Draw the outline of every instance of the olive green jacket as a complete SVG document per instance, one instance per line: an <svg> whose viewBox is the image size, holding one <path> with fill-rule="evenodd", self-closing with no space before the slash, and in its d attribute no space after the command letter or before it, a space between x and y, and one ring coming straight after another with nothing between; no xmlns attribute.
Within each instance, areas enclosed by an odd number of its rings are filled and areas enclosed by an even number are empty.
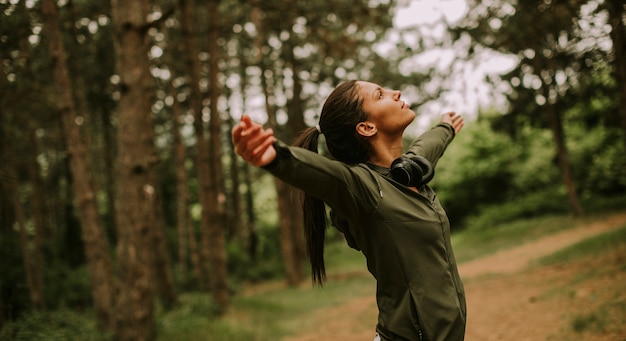
<svg viewBox="0 0 626 341"><path fill-rule="evenodd" d="M324 201L332 210L331 215L334 226L343 232L349 245L361 251L366 257L368 269L377 281L377 303L379 311L377 330L383 340L463 340L465 331L466 315L465 295L450 241L450 226L449 221L433 190L427 185L420 188L418 193L393 180L389 173L389 169L372 164L347 165L304 149L276 144L278 154L275 160L265 168L278 178ZM439 124L422 135L412 143L407 152L423 156L435 165L454 136L454 129L449 124Z"/></svg>

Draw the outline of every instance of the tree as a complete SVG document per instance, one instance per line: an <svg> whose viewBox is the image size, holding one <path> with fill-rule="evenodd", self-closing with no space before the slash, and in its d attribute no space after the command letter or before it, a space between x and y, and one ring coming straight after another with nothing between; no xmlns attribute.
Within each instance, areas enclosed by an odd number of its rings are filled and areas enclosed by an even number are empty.
<svg viewBox="0 0 626 341"><path fill-rule="evenodd" d="M583 210L579 201L567 150L565 133L563 129L562 114L570 104L563 100L568 92L577 87L581 75L591 71L594 62L602 59L606 54L598 45L589 45L584 32L577 24L581 20L582 10L589 1L557 1L551 2L537 1L521 2L499 1L486 6L477 2L470 2L470 12L453 30L458 37L467 36L473 40L469 51L475 51L485 47L502 53L511 54L519 58L519 65L505 77L514 91L510 95L511 105L509 119L509 126L513 132L519 124L520 117L524 115L537 125L547 125L552 131L557 153L557 160L568 196L571 212L581 216Z"/></svg>
<svg viewBox="0 0 626 341"><path fill-rule="evenodd" d="M219 69L220 55L218 43L220 24L219 0L209 0L207 9L209 25L208 38L209 70L209 104L210 116L209 129L210 137L208 142L209 146L209 173L201 176L209 178L208 206L202 208L208 210L210 224L205 226L207 235L207 244L203 247L208 248L209 258L211 290L215 300L223 311L227 308L229 301L229 296L227 284L227 260L225 244L225 226L226 222L225 203L226 198L223 179L221 125L221 119L218 107L218 102L220 95ZM198 143L206 143L200 139Z"/></svg>
<svg viewBox="0 0 626 341"><path fill-rule="evenodd" d="M118 267L119 293L117 302L115 331L117 340L151 340L155 338L154 309L154 266L155 262L153 238L157 214L155 214L157 190L155 180L154 167L158 161L153 144L154 134L151 119L151 109L154 92L154 80L150 73L148 54L150 47L148 32L150 24L147 20L149 11L149 4L147 0L111 0L112 20L116 61L116 71L119 76L118 130L116 223L118 227Z"/></svg>
<svg viewBox="0 0 626 341"><path fill-rule="evenodd" d="M76 123L76 112L67 64L67 55L63 46L56 7L52 0L44 0L41 5L47 31L50 51L54 61L54 76L57 92L57 109L60 113L63 126L66 134L70 166L73 178L74 194L77 201L78 209L81 218L82 236L85 247L90 273L92 286L92 294L99 324L104 328L110 328L112 324L112 305L113 289L111 263L108 243L99 217L94 186L90 178L91 168L86 156L86 147L80 135L79 127Z"/></svg>
<svg viewBox="0 0 626 341"><path fill-rule="evenodd" d="M180 47L181 53L184 57L185 69L189 79L188 82L189 92L188 107L194 119L193 123L196 139L196 158L197 176L199 185L198 190L198 196L202 209L200 227L201 235L204 241L206 227L209 223L208 208L208 178L200 175L208 173L208 147L204 140L204 127L202 123L202 94L200 88L200 78L202 67L198 58L199 54L198 42L195 38L197 32L194 13L194 6L195 2L192 0L182 0L179 5L181 32L183 42ZM197 279L201 288L205 288L208 281L208 271L205 269L208 262L207 248L203 248L198 252L199 256L197 256L193 249L196 244L194 235L191 228L189 234L189 238L192 263L195 267L204 264L205 266L194 268Z"/></svg>
<svg viewBox="0 0 626 341"><path fill-rule="evenodd" d="M278 179L274 179L277 195L279 214L278 226L280 233L280 242L284 266L288 284L294 286L301 282L304 277L303 267L304 255L304 246L301 210L295 209L297 197L297 191ZM281 130L277 123L276 110L271 99L275 97L274 87L270 78L270 69L265 66L266 62L261 55L266 32L265 24L260 19L263 15L259 2L255 0L252 11L252 19L256 27L257 32L254 61L261 70L261 81L265 100L265 104L268 117L268 125L277 130L281 138L289 142L295 137L294 133L303 129L304 125L302 110L300 106L300 90L296 90L289 102L294 103L296 107L294 111L294 104L290 105L289 116L290 129ZM291 67L298 67L294 61L292 48L286 48L290 57L288 62ZM293 22L293 10L289 10L287 16L287 27L292 26L288 24ZM297 85L295 89L301 89L301 85ZM296 76L296 83L300 83Z"/></svg>

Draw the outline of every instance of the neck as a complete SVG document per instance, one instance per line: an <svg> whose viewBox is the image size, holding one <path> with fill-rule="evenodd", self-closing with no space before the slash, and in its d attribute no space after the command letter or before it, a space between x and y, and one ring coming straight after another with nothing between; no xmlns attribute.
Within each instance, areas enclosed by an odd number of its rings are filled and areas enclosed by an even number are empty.
<svg viewBox="0 0 626 341"><path fill-rule="evenodd" d="M384 140L380 138L374 138L371 142L372 152L369 158L369 161L375 164L388 168L390 167L392 162L397 158L401 156L403 151L402 136L392 140Z"/></svg>

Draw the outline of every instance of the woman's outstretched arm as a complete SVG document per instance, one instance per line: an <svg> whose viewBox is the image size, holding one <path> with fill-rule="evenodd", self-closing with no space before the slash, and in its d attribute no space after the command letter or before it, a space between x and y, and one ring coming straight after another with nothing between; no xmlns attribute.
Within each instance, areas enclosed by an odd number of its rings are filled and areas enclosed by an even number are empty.
<svg viewBox="0 0 626 341"><path fill-rule="evenodd" d="M463 117L453 112L448 112L450 113L443 114L438 125L421 135L415 140L411 144L408 149L408 153L422 156L428 159L434 167L445 150L456 134L463 128L464 122Z"/></svg>
<svg viewBox="0 0 626 341"><path fill-rule="evenodd" d="M232 130L231 134L236 153L242 157L247 162L255 166L260 167L270 164L276 157L276 151L273 144L276 140L271 129L264 129L261 124L252 121L249 116L243 115L241 120Z"/></svg>

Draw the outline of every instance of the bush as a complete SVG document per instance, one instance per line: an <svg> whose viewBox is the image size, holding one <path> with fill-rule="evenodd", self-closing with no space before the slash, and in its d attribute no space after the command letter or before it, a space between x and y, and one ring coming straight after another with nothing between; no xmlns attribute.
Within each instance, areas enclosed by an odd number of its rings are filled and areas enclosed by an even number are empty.
<svg viewBox="0 0 626 341"><path fill-rule="evenodd" d="M514 166L520 155L520 150L506 134L494 132L490 126L490 118L482 117L466 128L462 133L457 136L437 165L435 179L432 185L436 191L454 226L462 224L467 216L474 214L480 206L501 202L507 198L513 188L514 173Z"/></svg>
<svg viewBox="0 0 626 341"><path fill-rule="evenodd" d="M84 309L92 307L92 299L91 284L88 270L86 265L74 268L70 268L65 264L57 260L50 260L44 271L44 286L47 302L51 308L63 307Z"/></svg>
<svg viewBox="0 0 626 341"><path fill-rule="evenodd" d="M83 312L62 309L49 312L33 312L26 314L18 320L7 323L0 332L0 340L6 340L23 341L32 340L97 341L112 340L112 335L99 331L96 326L95 317L91 314L86 314Z"/></svg>
<svg viewBox="0 0 626 341"><path fill-rule="evenodd" d="M229 265L228 265L231 278L242 281L255 282L282 277L285 275L280 244L279 229L275 226L261 226L257 231L256 251L254 259L245 251L240 243L230 243L227 247Z"/></svg>
<svg viewBox="0 0 626 341"><path fill-rule="evenodd" d="M484 207L475 215L468 217L466 226L470 228L486 228L520 219L559 213L567 213L569 209L565 195L554 189L550 189L540 192L531 193L524 196L510 200L498 205L494 204Z"/></svg>

